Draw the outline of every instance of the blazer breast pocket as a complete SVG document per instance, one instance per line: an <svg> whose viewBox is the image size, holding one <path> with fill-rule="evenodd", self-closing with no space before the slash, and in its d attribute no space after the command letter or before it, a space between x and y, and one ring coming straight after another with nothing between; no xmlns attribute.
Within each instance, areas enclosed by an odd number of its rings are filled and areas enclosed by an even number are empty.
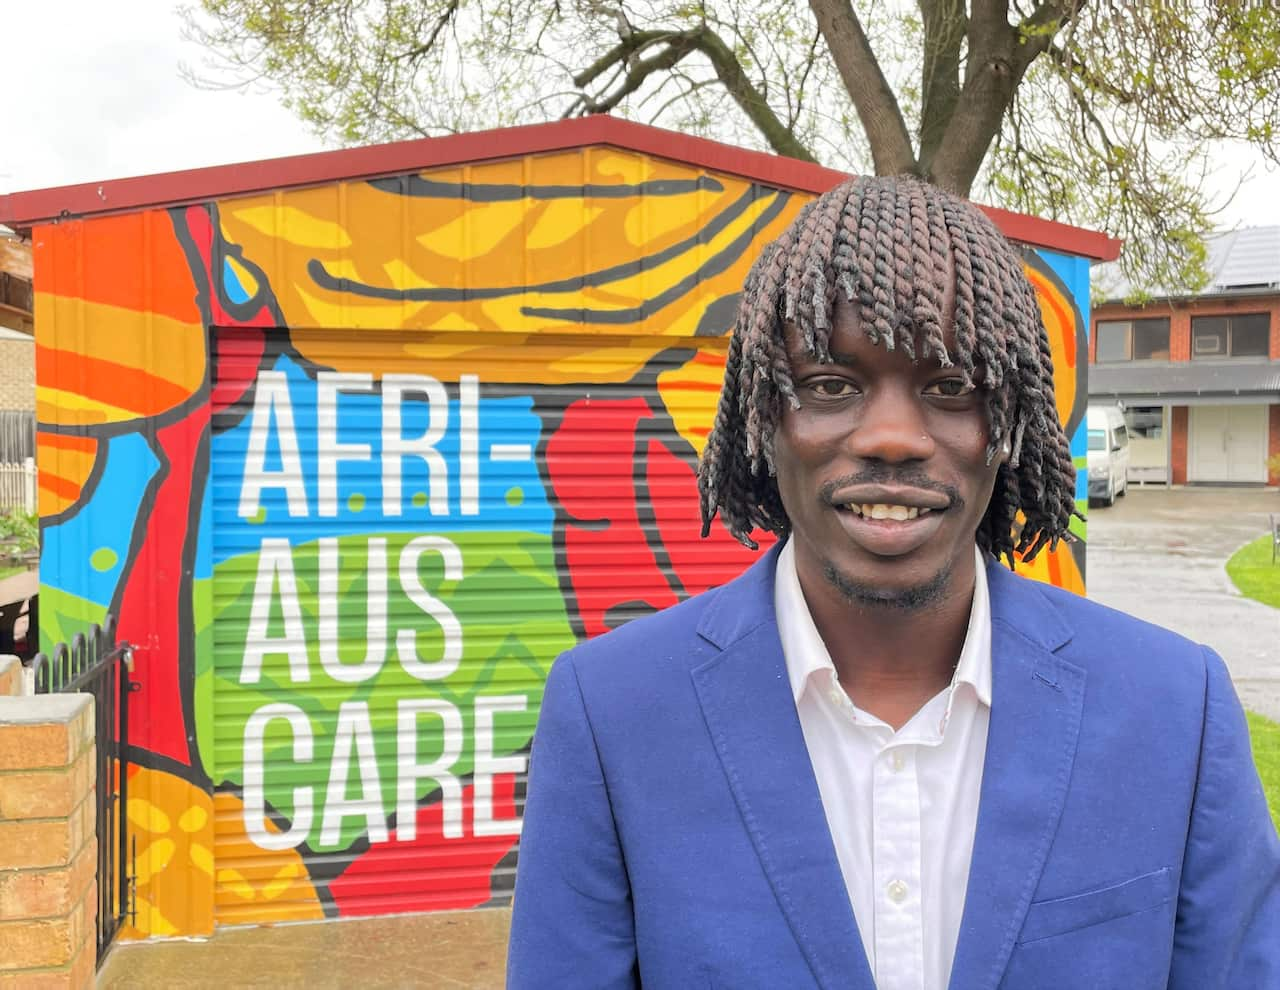
<svg viewBox="0 0 1280 990"><path fill-rule="evenodd" d="M1173 895L1173 878L1170 868L1164 868L1122 882L1073 895L1035 902L1030 905L1019 939L1021 945L1111 921L1167 904Z"/></svg>

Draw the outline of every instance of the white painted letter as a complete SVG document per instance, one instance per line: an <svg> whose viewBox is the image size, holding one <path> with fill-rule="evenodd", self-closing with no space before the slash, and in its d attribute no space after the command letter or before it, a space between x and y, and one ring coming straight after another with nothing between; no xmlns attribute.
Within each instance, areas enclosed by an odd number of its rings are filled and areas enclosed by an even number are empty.
<svg viewBox="0 0 1280 990"><path fill-rule="evenodd" d="M463 743L463 723L460 713L454 705L441 699L406 699L398 702L397 760L397 841L413 841L416 837L417 793L419 780L434 779L440 787L442 804L442 825L444 838L463 838L462 805L462 787L450 768L459 760ZM441 752L436 758L425 764L418 764L417 730L418 716L429 713L438 716L441 723Z"/></svg>
<svg viewBox="0 0 1280 990"><path fill-rule="evenodd" d="M344 392L372 392L372 377L369 373L321 372L317 374L316 416L317 420L318 496L318 514L323 517L335 517L338 513L337 465L341 461L368 461L371 457L371 445L364 443L339 443L338 438L338 396Z"/></svg>
<svg viewBox="0 0 1280 990"><path fill-rule="evenodd" d="M498 774L521 774L527 771L527 756L522 754L494 757L494 714L498 712L523 712L527 710L527 699L523 696L480 696L475 699L474 720L475 753L474 762L474 836L520 835L522 819L495 820L493 805L493 775Z"/></svg>
<svg viewBox="0 0 1280 990"><path fill-rule="evenodd" d="M387 655L387 542L385 538L369 538L367 545L367 565L365 569L367 588L367 618L365 634L366 647L364 660L357 664L344 664L340 656L339 621L340 600L339 581L341 558L338 538L327 537L319 540L318 566L319 656L324 669L333 679L345 683L359 683L375 677L381 669Z"/></svg>
<svg viewBox="0 0 1280 990"><path fill-rule="evenodd" d="M382 792L367 702L344 702L339 707L320 841L321 846L336 846L340 840L343 820L349 816L365 816L369 843L387 842L388 838L386 820L382 808ZM356 750L361 791L359 798L347 799L348 781L353 743Z"/></svg>
<svg viewBox="0 0 1280 990"><path fill-rule="evenodd" d="M479 381L476 375L461 375L459 379L459 399L460 421L459 448L460 511L463 516L479 515Z"/></svg>
<svg viewBox="0 0 1280 990"><path fill-rule="evenodd" d="M308 505L286 373L279 371L261 371L258 376L250 425L238 512L241 518L255 519L259 511L261 491L267 488L284 488L287 497L289 517L307 517ZM281 468L269 472L265 466L267 445L273 414L276 427L277 444L281 459Z"/></svg>
<svg viewBox="0 0 1280 990"><path fill-rule="evenodd" d="M399 578L404 592L416 606L436 620L442 629L444 640L443 657L438 661L424 662L418 657L416 631L412 629L399 629L396 642L399 661L407 673L421 680L428 681L445 678L456 670L463 657L462 627L455 615L444 603L423 588L418 576L418 562L423 553L434 551L443 556L445 581L459 581L463 580L463 564L461 552L455 544L440 536L429 535L415 538L404 547L399 560Z"/></svg>
<svg viewBox="0 0 1280 990"><path fill-rule="evenodd" d="M267 723L280 717L289 723L293 737L292 759L295 764L310 763L313 753L313 740L309 721L302 710L293 705L282 703L272 703L259 708L251 714L245 725L243 752L244 769L243 818L246 834L253 843L262 849L278 851L295 848L307 838L313 822L313 796L311 786L298 786L293 789L292 821L289 830L277 832L269 830L266 825L267 817L264 789L265 737Z"/></svg>
<svg viewBox="0 0 1280 990"><path fill-rule="evenodd" d="M443 384L428 375L388 374L382 378L382 470L383 514L388 517L401 516L401 459L405 456L418 456L426 463L429 477L429 511L434 516L448 516L448 469L444 456L434 447L445 435L448 421L448 396ZM406 393L424 394L427 399L428 423L425 433L415 438L402 437L402 400Z"/></svg>
<svg viewBox="0 0 1280 990"><path fill-rule="evenodd" d="M306 640L289 542L286 538L266 538L262 542L240 677L240 684L255 684L260 681L264 656L282 653L287 655L291 680L295 683L308 682L310 676ZM284 630L281 637L268 637L268 631L277 576L279 580L279 594Z"/></svg>

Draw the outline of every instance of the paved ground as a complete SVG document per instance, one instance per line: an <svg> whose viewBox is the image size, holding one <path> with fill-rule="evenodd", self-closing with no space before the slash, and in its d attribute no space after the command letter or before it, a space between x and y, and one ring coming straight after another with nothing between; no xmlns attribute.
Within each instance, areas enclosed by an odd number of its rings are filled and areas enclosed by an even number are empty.
<svg viewBox="0 0 1280 990"><path fill-rule="evenodd" d="M355 987L365 990L405 987L480 990L503 987L510 911L504 908L343 921L220 930L208 941L172 941L115 945L98 978L98 990L181 988L188 990L252 987L286 988Z"/></svg>
<svg viewBox="0 0 1280 990"><path fill-rule="evenodd" d="M1266 533L1267 511L1280 512L1280 493L1237 490L1134 490L1111 508L1093 508L1089 524L1088 579L1090 597L1205 642L1224 656L1246 706L1280 720L1280 612L1238 596L1225 573L1223 563L1240 545ZM494 909L326 923L222 930L211 940L117 945L98 979L101 990L122 988L347 987L501 988L510 911Z"/></svg>
<svg viewBox="0 0 1280 990"><path fill-rule="evenodd" d="M1280 721L1280 611L1240 596L1225 573L1224 563L1237 548L1267 532L1267 513L1280 513L1280 492L1245 489L1149 489L1134 489L1110 508L1092 507L1088 525L1087 584L1089 597L1186 635L1215 649L1225 660L1245 706Z"/></svg>

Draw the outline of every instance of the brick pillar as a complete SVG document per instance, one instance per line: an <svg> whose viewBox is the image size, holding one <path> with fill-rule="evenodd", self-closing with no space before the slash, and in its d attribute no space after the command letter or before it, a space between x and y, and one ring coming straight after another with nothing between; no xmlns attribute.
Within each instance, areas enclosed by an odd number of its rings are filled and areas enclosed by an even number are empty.
<svg viewBox="0 0 1280 990"><path fill-rule="evenodd" d="M1172 484L1183 485L1187 484L1188 464L1189 417L1189 406L1173 406L1172 410L1171 463L1170 468Z"/></svg>
<svg viewBox="0 0 1280 990"><path fill-rule="evenodd" d="M0 988L87 988L93 985L95 972L97 895L96 874L94 724L92 698L84 693L0 698Z"/></svg>

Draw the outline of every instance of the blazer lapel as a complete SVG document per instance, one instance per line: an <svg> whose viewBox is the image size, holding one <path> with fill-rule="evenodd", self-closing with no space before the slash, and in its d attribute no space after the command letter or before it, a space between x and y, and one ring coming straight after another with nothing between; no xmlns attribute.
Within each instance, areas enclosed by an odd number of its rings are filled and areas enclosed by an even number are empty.
<svg viewBox="0 0 1280 990"><path fill-rule="evenodd" d="M950 982L952 990L993 990L1001 979L1040 877L1063 807L1074 761L1085 689L1085 671L1053 655L1070 637L1070 631L1050 599L1027 580L1016 578L997 563L988 567L992 614L992 705L974 848L961 927Z"/></svg>
<svg viewBox="0 0 1280 990"><path fill-rule="evenodd" d="M779 905L819 986L874 990L874 984L844 884L793 699L777 629L773 604L774 550L759 561L743 577L722 589L701 622L699 633L722 650L692 674L706 722L742 818Z"/></svg>

